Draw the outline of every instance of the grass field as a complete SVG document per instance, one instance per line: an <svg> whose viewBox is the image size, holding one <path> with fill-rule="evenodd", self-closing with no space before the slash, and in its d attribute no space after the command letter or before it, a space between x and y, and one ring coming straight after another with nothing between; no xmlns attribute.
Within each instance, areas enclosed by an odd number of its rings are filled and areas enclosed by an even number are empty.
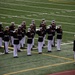
<svg viewBox="0 0 75 75"><path fill-rule="evenodd" d="M51 21L54 20L55 20L57 25L62 25L63 31L63 37L61 47L61 51L59 52L56 51L56 48L53 48L52 53L47 53L47 47L44 48L43 50L43 54L39 55L37 49L37 36L36 34L35 41L35 48L32 52L32 56L27 56L26 53L26 49L23 49L22 52L18 53L19 58L15 59L13 57L13 53L12 55L13 48L9 47L10 53L11 54L6 55L1 53L5 52L4 51L4 49L0 49L0 75L46 75L57 72L68 70L74 70L75 68L73 57L73 45L72 43L74 39L75 29L75 0L43 0L0 0L0 22L2 22L4 27L8 25L10 25L10 23L14 21L16 25L16 27L21 24L21 22L25 20L26 22L27 27L29 27L29 25L33 19L35 20L37 28L38 28L40 23L43 18L46 19L47 23L47 25L51 24ZM47 39L46 41L46 45L47 45Z"/></svg>

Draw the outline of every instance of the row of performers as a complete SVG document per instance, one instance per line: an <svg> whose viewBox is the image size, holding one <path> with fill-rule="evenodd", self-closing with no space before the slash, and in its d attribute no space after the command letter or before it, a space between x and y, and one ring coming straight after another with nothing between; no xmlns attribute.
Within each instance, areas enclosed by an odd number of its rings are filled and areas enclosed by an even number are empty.
<svg viewBox="0 0 75 75"><path fill-rule="evenodd" d="M63 33L62 30L61 26L56 27L55 21L52 21L51 25L49 25L46 29L46 22L47 21L43 20L42 21L40 24L40 28L38 29L36 29L35 21L33 19L32 24L31 22L29 29L28 27L28 31L26 31L26 23L24 20L21 25L19 25L17 29L15 29L15 25L13 21L11 24L11 26L6 26L4 31L1 23L0 26L0 47L2 47L2 40L4 40L4 44L5 54L8 54L8 50L9 40L11 44L14 48L13 53L14 58L18 57L17 52L18 52L22 51L20 50L21 46L23 48L24 47L26 38L25 38L27 35L27 55L30 56L31 54L31 49L33 48L34 44L34 38L36 33L38 36L38 53L41 54L42 52L42 48L44 44L45 46L45 38L47 33L48 35L48 52L51 52L52 50L52 46L55 46L54 42L55 32L57 33L57 50L60 51L61 50L60 47L62 36Z"/></svg>

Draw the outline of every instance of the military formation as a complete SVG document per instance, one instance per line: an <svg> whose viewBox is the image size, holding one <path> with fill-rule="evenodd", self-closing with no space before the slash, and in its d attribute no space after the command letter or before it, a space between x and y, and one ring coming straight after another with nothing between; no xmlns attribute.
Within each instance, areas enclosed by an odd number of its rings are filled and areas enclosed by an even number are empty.
<svg viewBox="0 0 75 75"><path fill-rule="evenodd" d="M0 47L1 49L3 44L4 46L4 53L7 54L9 53L9 44L12 48L13 46L13 57L16 58L18 57L18 52L21 52L21 49L25 49L23 48L28 47L26 48L27 52L27 56L31 56L32 55L31 51L35 46L34 42L35 44L35 36L36 34L38 38L38 42L37 45L38 43L37 49L38 47L38 54L42 54L43 47L46 45L45 41L47 36L48 43L47 46L47 50L48 52L52 52L52 47L55 47L56 46L56 49L58 51L62 50L61 49L61 44L63 32L61 26L62 25L56 26L56 24L55 20L52 20L51 24L50 25L46 25L46 21L47 20L43 19L40 24L38 30L36 27L35 20L32 20L30 26L29 24L29 28L27 30L26 23L24 20L21 24L22 25L18 25L17 29L14 22L13 23L12 21L10 26L6 26L4 29L2 23L0 23ZM56 39L56 45L55 44L55 37ZM27 45L26 43L27 40Z"/></svg>

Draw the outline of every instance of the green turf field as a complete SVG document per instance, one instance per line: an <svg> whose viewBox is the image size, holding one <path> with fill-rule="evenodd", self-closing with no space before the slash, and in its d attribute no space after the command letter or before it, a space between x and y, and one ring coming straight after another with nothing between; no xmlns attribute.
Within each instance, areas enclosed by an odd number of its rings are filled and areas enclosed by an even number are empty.
<svg viewBox="0 0 75 75"><path fill-rule="evenodd" d="M68 70L74 70L75 68L73 57L73 43L72 43L74 39L75 29L75 0L43 0L0 0L0 22L2 22L4 27L8 25L10 25L10 23L14 21L16 25L16 27L21 24L21 22L25 20L26 22L27 27L29 27L29 25L33 19L35 20L37 28L38 28L40 23L43 18L46 19L47 23L47 25L51 24L51 21L54 20L55 20L57 25L62 25L63 31L63 37L61 47L61 51L59 52L56 51L56 48L53 48L52 53L47 53L47 47L44 48L43 50L43 54L39 55L37 49L37 36L36 34L35 41L35 48L32 52L32 56L27 56L26 53L26 49L23 49L22 52L18 53L19 58L15 59L13 57L13 52L12 54L13 48L9 47L9 51L10 53L8 55L2 54L4 52L4 48L0 49L0 75L46 75L57 72ZM47 46L47 38L46 40L46 44Z"/></svg>

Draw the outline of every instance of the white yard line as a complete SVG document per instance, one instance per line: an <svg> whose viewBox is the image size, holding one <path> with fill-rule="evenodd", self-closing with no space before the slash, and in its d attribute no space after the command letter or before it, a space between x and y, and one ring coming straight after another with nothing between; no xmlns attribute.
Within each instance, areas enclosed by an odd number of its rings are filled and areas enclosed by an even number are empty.
<svg viewBox="0 0 75 75"><path fill-rule="evenodd" d="M0 52L0 55L3 55L5 53Z"/></svg>
<svg viewBox="0 0 75 75"><path fill-rule="evenodd" d="M75 10L65 9L52 8L42 7L33 6L27 5L23 4L25 5L19 4L10 3L0 2L0 4L5 4L18 6L23 6L28 7L37 8L48 9L57 10L70 11L72 12L75 11Z"/></svg>
<svg viewBox="0 0 75 75"><path fill-rule="evenodd" d="M75 16L71 16L63 15L53 14L55 13L51 14L53 13L48 14L50 13L45 13L41 12L43 13L38 12L34 12L30 11L22 10L13 9L0 7L0 9L10 10L17 11L26 12L34 14L34 13L37 14L39 14L36 16L40 15L40 14L53 16L63 17L67 18L65 17L71 18L75 18ZM30 16L31 16L31 15L30 14Z"/></svg>
<svg viewBox="0 0 75 75"><path fill-rule="evenodd" d="M73 44L73 42L69 42L71 43L63 43L61 44L62 46L65 45ZM4 52L0 52L0 55L4 55L5 53ZM10 50L9 50L9 54L14 52ZM26 51L26 49L21 49L21 51ZM38 49L38 47L34 48L32 49ZM47 46L44 46L44 48L47 48ZM36 37L35 39L37 39ZM8 48L10 49L10 47ZM12 48L13 50L13 47Z"/></svg>
<svg viewBox="0 0 75 75"><path fill-rule="evenodd" d="M21 16L17 16L16 18L20 18L29 19L34 20L32 19L40 21L43 19L30 18L23 16L25 17ZM66 24L74 25L75 27L75 23L71 23L65 22L56 21L57 23ZM14 17L14 15L1 14L0 15L10 17ZM50 20L46 20L48 22L52 22ZM17 11L16 8L15 11ZM12 10L11 8L10 10ZM8 10L9 10L9 9L8 8ZM18 11L19 11L19 10L18 9Z"/></svg>
<svg viewBox="0 0 75 75"><path fill-rule="evenodd" d="M73 44L73 42L69 42L71 43L63 43L60 45L66 45Z"/></svg>
<svg viewBox="0 0 75 75"><path fill-rule="evenodd" d="M64 33L73 34L75 35L75 32L73 32L63 31Z"/></svg>
<svg viewBox="0 0 75 75"><path fill-rule="evenodd" d="M0 55L4 55L5 53L4 52L0 52ZM13 50L12 52L10 49L8 53L13 53Z"/></svg>
<svg viewBox="0 0 75 75"><path fill-rule="evenodd" d="M56 5L67 6L75 6L75 5L63 4L61 4L57 3L59 4L54 3L50 3L49 1L49 3L41 2L36 2L23 0L15 0L17 1L26 2L33 3L44 4L51 4Z"/></svg>

